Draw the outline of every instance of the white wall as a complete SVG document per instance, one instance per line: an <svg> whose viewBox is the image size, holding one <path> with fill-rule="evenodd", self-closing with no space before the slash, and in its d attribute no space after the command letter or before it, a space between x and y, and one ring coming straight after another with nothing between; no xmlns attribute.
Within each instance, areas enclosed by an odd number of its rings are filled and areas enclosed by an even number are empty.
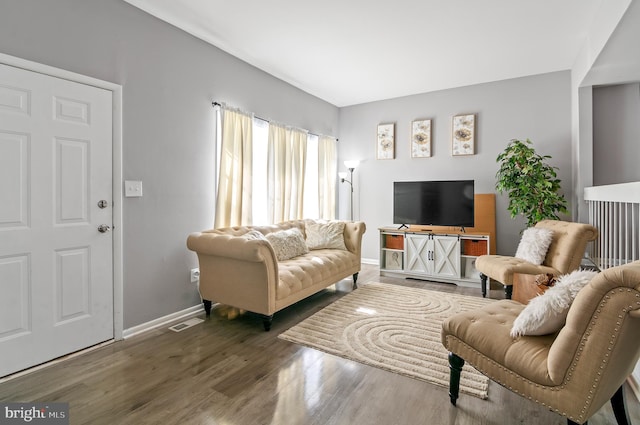
<svg viewBox="0 0 640 425"><path fill-rule="evenodd" d="M474 179L477 193L495 193L496 158L512 138L530 138L539 153L552 156L550 164L559 168L558 174L568 199L572 199L571 176L571 142L570 73L567 71L514 79L429 93L341 108L340 113L339 150L340 168L344 170L342 160L359 159L363 161L355 173L355 218L366 222L368 230L364 237L363 258L378 260L379 241L377 228L392 225L392 183L396 180ZM472 156L451 156L451 117L462 113L475 113L477 128L476 154ZM499 253L511 255L515 252L521 231L526 225L523 219L511 219L506 209L508 201L506 195L498 195L497 200L497 249ZM432 118L432 158L412 159L410 155L410 123L417 118ZM396 160L375 160L376 130L378 123L396 122ZM340 216L348 217L348 187L344 184L340 189Z"/></svg>
<svg viewBox="0 0 640 425"><path fill-rule="evenodd" d="M196 255L185 248L188 233L212 227L214 210L213 119L212 101L222 101L255 113L260 116L304 128L316 133L337 135L339 108L303 92L120 0L3 0L0 4L0 52L123 85L123 178L129 180L143 180L143 198L125 198L123 206L124 250L124 328L129 328L198 304L199 298L195 285L190 283L189 270L197 265Z"/></svg>
<svg viewBox="0 0 640 425"><path fill-rule="evenodd" d="M593 186L640 181L640 168L637 163L640 158L640 84L634 83L593 88L593 158Z"/></svg>

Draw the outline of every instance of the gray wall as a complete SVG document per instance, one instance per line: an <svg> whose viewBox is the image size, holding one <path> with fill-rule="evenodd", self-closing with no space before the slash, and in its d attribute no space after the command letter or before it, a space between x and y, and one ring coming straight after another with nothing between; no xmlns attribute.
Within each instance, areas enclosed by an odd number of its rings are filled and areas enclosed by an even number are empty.
<svg viewBox="0 0 640 425"><path fill-rule="evenodd" d="M637 161L640 157L640 142L638 136L640 132L640 84L636 83L593 88L593 185L602 185L640 181L640 168Z"/></svg>
<svg viewBox="0 0 640 425"><path fill-rule="evenodd" d="M143 198L124 198L124 327L128 328L200 303L195 286L189 282L189 270L197 265L196 255L185 248L187 233L213 227L213 112L211 100L223 101L261 116L324 134L336 135L338 130L338 108L303 92L119 0L3 0L0 4L0 52L123 85L123 178L130 180L143 180Z"/></svg>
<svg viewBox="0 0 640 425"><path fill-rule="evenodd" d="M355 218L365 221L368 229L363 242L363 258L378 260L379 252L378 227L392 225L392 182L398 180L424 180L475 179L476 193L495 193L496 158L512 138L531 139L538 153L552 156L550 164L559 168L558 174L567 200L572 199L571 176L571 99L570 72L566 71L459 88L340 108L339 155L339 169L344 171L343 159L359 159L363 161L355 172ZM497 253L513 255L526 223L522 218L512 219L506 209L508 201L507 195L496 195ZM450 152L452 116L464 113L476 113L476 155L452 157ZM410 123L419 118L432 118L432 158L412 159L410 155ZM396 122L396 160L375 160L376 126L386 122ZM340 185L340 217L348 217L348 188Z"/></svg>

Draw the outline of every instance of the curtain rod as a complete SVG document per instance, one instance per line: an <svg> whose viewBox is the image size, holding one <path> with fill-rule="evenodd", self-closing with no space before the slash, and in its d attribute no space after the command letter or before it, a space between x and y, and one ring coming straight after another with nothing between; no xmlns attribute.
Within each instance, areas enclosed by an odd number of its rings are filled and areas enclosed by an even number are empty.
<svg viewBox="0 0 640 425"><path fill-rule="evenodd" d="M256 115L254 115L254 117L265 122L270 123L270 120L262 118ZM223 106L222 104L216 101L213 101L212 104L213 107L219 106ZM314 135L318 137L322 136L321 135L309 132L308 132L309 134ZM338 138L334 138L336 139L336 142L340 141L339 140ZM334 136L329 136L332 137Z"/></svg>
<svg viewBox="0 0 640 425"><path fill-rule="evenodd" d="M268 123L270 122L269 120L262 118L254 114L253 116L258 119L264 121ZM224 106L220 103L215 101L213 102L212 103L213 107L220 106Z"/></svg>

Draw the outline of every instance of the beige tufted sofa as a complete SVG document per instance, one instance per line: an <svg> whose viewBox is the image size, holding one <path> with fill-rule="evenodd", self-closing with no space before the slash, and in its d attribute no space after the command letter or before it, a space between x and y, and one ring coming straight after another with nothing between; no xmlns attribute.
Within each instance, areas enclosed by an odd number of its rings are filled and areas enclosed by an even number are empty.
<svg viewBox="0 0 640 425"><path fill-rule="evenodd" d="M207 315L210 314L212 301L235 307L263 315L264 330L269 330L274 313L323 289L345 278L353 275L353 284L355 288L358 273L361 268L361 243L366 227L364 222L345 222L344 231L344 243L347 249L322 249L312 250L306 254L283 261L277 261L274 250L267 240L248 239L241 236L253 229L265 235L269 233L298 227L305 236L305 224L309 220L295 220L268 226L247 226L216 229L190 234L187 240L188 248L197 253L200 270L200 281L199 288Z"/></svg>
<svg viewBox="0 0 640 425"><path fill-rule="evenodd" d="M584 423L610 399L619 425L626 423L622 418L626 416L621 385L632 372L640 356L640 260L624 265L608 269L597 275L579 292L569 310L565 325L560 331L550 335L513 338L509 334L514 320L525 306L513 300L501 300L476 310L460 313L445 320L442 326L442 343L451 353L449 357L451 366L450 396L452 404L457 404L460 370L465 361L499 384L568 418L568 423Z"/></svg>
<svg viewBox="0 0 640 425"><path fill-rule="evenodd" d="M588 224L555 220L542 220L535 225L536 228L543 228L553 230L554 234L553 239L548 249L546 257L541 265L536 265L515 257L496 255L484 255L477 258L475 267L481 274L481 283L482 295L486 297L487 278L493 279L503 284L505 289L505 298L511 298L514 273L537 275L538 274L550 274L557 275L566 274L577 269L580 265L588 243L596 239L599 231L593 226Z"/></svg>

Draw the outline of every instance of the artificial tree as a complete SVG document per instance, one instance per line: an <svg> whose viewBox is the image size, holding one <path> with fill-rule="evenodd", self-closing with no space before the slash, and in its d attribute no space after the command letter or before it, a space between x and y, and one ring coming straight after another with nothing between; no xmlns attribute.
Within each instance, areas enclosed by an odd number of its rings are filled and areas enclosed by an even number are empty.
<svg viewBox="0 0 640 425"><path fill-rule="evenodd" d="M552 157L547 155L542 156L536 153L529 138L524 141L512 139L503 152L499 154L496 161L500 163L500 167L496 175L497 179L496 186L497 191L501 193L506 192L509 198L508 209L513 219L518 215L522 215L526 218L529 228L544 219L559 219L558 213L567 213L567 202L563 195L559 193L561 181L557 178L556 167L549 166L545 161Z"/></svg>

